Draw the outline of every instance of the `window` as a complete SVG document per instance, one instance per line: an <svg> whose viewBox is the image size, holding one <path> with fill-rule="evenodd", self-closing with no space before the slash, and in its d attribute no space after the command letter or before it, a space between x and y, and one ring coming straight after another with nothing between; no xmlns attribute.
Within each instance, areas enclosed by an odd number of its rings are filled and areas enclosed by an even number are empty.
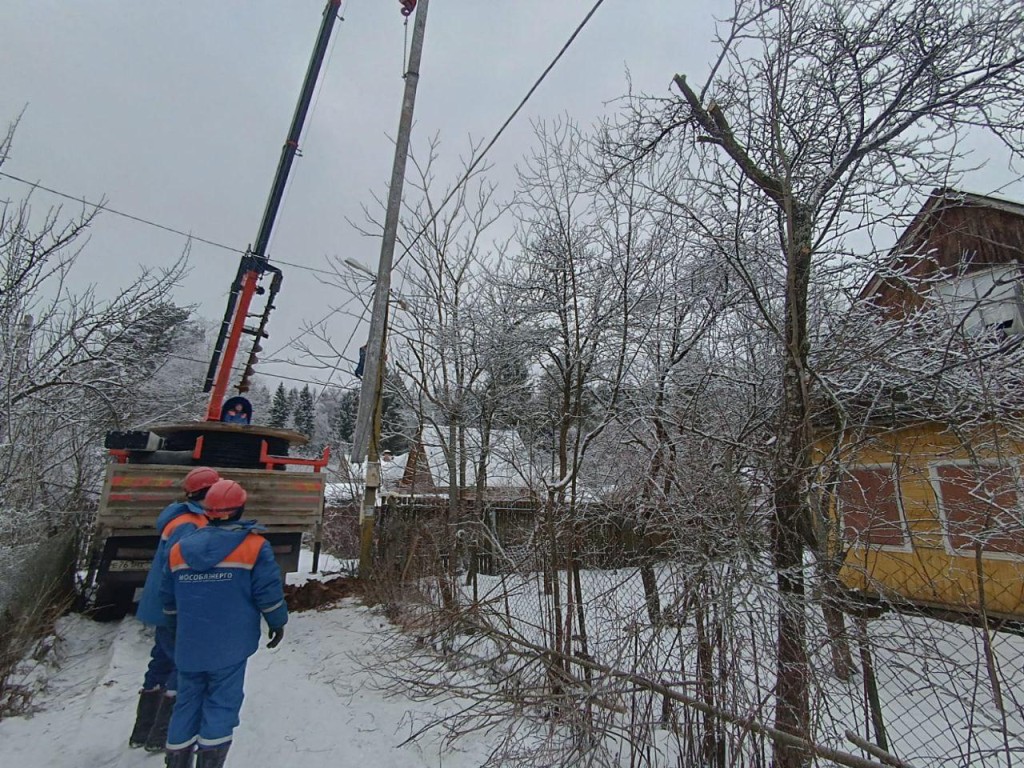
<svg viewBox="0 0 1024 768"><path fill-rule="evenodd" d="M948 545L955 553L974 553L977 542L981 544L986 553L1024 555L1024 529L1018 495L1019 476L1015 468L995 463L983 463L979 466L967 463L934 464L932 471Z"/></svg>
<svg viewBox="0 0 1024 768"><path fill-rule="evenodd" d="M1019 267L1015 263L970 273L938 284L933 289L934 296L951 314L954 321L958 323L962 321L964 333L974 335L994 334L1000 341L1010 336L1024 334L1024 317L1022 313L1022 302Z"/></svg>
<svg viewBox="0 0 1024 768"><path fill-rule="evenodd" d="M901 507L897 478L891 465L873 468L860 467L849 470L840 484L838 499L845 539L852 544L908 548L910 544L909 535Z"/></svg>

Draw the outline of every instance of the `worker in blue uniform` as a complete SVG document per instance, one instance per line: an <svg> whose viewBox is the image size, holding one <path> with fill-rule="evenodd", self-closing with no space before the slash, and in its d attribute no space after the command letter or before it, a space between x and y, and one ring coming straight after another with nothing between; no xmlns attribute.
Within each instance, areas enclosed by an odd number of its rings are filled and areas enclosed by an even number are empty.
<svg viewBox="0 0 1024 768"><path fill-rule="evenodd" d="M251 423L253 412L251 403L247 398L240 396L236 396L229 399L223 404L221 414L221 421L228 423L247 425Z"/></svg>
<svg viewBox="0 0 1024 768"><path fill-rule="evenodd" d="M160 538L136 612L137 618L145 624L155 628L155 639L151 651L151 657L139 695L135 722L129 741L131 748L143 747L150 752L162 751L166 742L167 730L174 704L177 686L177 677L174 662L174 634L163 611L159 592L170 549L181 537L207 524L207 519L200 504L210 487L220 479L216 470L208 467L196 467L187 474L182 483L186 501L169 504L157 517L156 528Z"/></svg>
<svg viewBox="0 0 1024 768"><path fill-rule="evenodd" d="M194 755L196 768L223 768L239 716L247 659L259 648L261 616L269 628L269 649L280 643L288 617L280 573L270 544L260 535L254 521L240 522L247 494L236 481L220 480L210 488L202 505L210 524L177 542L170 551L161 589L164 611L176 625L176 662L178 670L178 695L168 732L165 764L171 768L191 768Z"/></svg>

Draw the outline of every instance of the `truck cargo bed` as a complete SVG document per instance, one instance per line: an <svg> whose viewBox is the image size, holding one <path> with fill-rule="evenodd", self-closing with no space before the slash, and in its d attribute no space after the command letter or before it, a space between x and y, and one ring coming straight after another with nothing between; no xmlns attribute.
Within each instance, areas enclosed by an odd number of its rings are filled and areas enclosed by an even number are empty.
<svg viewBox="0 0 1024 768"><path fill-rule="evenodd" d="M114 535L152 531L157 515L169 504L183 499L182 480L193 467L149 464L110 464L107 468L105 483L97 518L98 528ZM239 482L247 492L244 519L255 519L270 530L315 531L322 518L325 477L322 473L252 469L217 469L222 477Z"/></svg>

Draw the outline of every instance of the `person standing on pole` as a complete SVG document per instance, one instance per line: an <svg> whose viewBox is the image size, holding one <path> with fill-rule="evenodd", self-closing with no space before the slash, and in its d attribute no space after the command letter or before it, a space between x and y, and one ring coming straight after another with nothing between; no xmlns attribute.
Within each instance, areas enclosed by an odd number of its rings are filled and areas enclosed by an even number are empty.
<svg viewBox="0 0 1024 768"><path fill-rule="evenodd" d="M220 479L216 470L208 467L196 467L187 474L182 482L186 501L169 504L158 516L156 526L160 539L136 612L136 617L146 625L155 627L155 638L148 667L139 696L135 722L129 741L131 748L145 747L146 751L158 752L163 750L177 689L177 675L174 663L174 635L163 612L159 592L170 549L185 535L205 526L207 521L200 503L210 487Z"/></svg>
<svg viewBox="0 0 1024 768"><path fill-rule="evenodd" d="M234 728L238 725L247 659L259 648L261 616L269 626L269 649L281 642L288 616L279 569L270 544L258 532L254 521L240 521L247 495L241 485L232 480L220 480L211 487L202 505L210 524L178 542L171 550L161 588L163 610L176 626L176 661L178 668L178 698L168 730L165 765L171 768L191 768L195 755L197 768L223 768L230 747Z"/></svg>

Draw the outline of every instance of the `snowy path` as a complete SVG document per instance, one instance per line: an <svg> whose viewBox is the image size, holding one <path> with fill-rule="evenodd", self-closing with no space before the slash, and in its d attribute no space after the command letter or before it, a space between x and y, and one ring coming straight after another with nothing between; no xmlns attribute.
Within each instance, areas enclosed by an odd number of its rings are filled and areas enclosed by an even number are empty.
<svg viewBox="0 0 1024 768"><path fill-rule="evenodd" d="M283 644L272 652L262 648L250 661L246 685L246 698L228 765L253 768L365 766L371 768L434 766L465 768L482 764L488 751L483 741L462 741L458 752L441 752L438 739L428 738L415 745L397 746L409 735L410 719L433 710L431 705L388 696L370 685L367 674L351 655L368 652L383 633L394 632L382 618L351 600L330 611L292 614ZM162 757L126 748L133 720L138 688L148 657L149 639L143 627L131 617L117 624L97 624L76 615L62 619L63 661L36 702L38 709L34 715L0 721L0 765L12 768L153 768L163 765Z"/></svg>

